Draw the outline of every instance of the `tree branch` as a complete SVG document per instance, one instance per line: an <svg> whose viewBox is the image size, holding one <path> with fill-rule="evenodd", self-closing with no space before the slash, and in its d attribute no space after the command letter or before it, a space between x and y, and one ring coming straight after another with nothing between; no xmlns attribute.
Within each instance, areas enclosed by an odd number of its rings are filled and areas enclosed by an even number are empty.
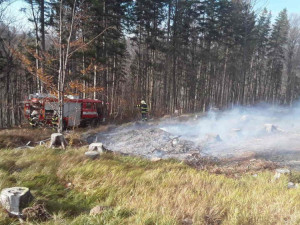
<svg viewBox="0 0 300 225"><path fill-rule="evenodd" d="M79 47L73 51L68 55L68 57L72 56L72 54L83 48L91 43L95 40L105 32L110 29L117 29L113 26L105 28L102 32L97 35L92 39L83 45Z"/></svg>

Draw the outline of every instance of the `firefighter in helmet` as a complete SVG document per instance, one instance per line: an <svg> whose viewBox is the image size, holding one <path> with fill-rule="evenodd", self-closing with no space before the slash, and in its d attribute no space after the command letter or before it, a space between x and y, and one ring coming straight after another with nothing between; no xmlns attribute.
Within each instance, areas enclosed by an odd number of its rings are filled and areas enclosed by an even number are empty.
<svg viewBox="0 0 300 225"><path fill-rule="evenodd" d="M142 121L147 121L148 117L147 119L148 109L148 107L145 101L143 100L142 100L140 105L137 105L137 107L139 107L141 111L142 119Z"/></svg>
<svg viewBox="0 0 300 225"><path fill-rule="evenodd" d="M32 127L36 127L38 124L39 117L39 113L37 109L34 109L30 115L29 119L29 123L31 126Z"/></svg>
<svg viewBox="0 0 300 225"><path fill-rule="evenodd" d="M54 111L51 122L53 129L57 128L58 126L58 121L59 123L58 119L58 115L57 111Z"/></svg>
<svg viewBox="0 0 300 225"><path fill-rule="evenodd" d="M35 98L34 97L31 101L31 104L34 109L39 110L41 107L41 102L40 104L39 99Z"/></svg>
<svg viewBox="0 0 300 225"><path fill-rule="evenodd" d="M28 119L29 120L29 124L33 127L37 127L39 121L40 111L41 105L38 99L37 98L33 98L31 101L30 111L31 111L30 115Z"/></svg>

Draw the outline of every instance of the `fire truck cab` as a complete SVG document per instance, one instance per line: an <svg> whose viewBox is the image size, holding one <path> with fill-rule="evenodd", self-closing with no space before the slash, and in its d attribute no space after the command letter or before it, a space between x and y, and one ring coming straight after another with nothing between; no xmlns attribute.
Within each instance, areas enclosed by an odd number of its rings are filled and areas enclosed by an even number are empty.
<svg viewBox="0 0 300 225"><path fill-rule="evenodd" d="M103 101L99 100L89 99L80 99L75 96L67 96L64 100L63 111L63 121L65 127L74 127L91 125L94 126L105 120L106 112L106 105ZM57 99L55 96L44 94L36 94L28 96L30 97L24 103L24 113L26 118L30 119L33 113L34 112L37 117L39 122L43 124L51 124L52 119L55 113L58 113L59 109L59 104Z"/></svg>

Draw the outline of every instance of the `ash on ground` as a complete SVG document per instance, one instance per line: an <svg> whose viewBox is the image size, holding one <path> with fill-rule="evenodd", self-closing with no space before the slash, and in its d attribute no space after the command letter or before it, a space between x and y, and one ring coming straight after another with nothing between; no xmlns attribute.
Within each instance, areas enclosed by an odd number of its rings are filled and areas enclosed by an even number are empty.
<svg viewBox="0 0 300 225"><path fill-rule="evenodd" d="M127 155L141 156L152 160L173 158L185 161L189 165L195 168L207 170L219 174L221 173L230 176L242 173L255 172L261 170L276 168L276 165L266 159L252 159L256 157L256 153L250 152L239 153L233 154L232 152L225 157L225 154L220 154L218 158L216 154L208 154L207 150L218 145L224 145L222 139L219 135L207 134L200 142L189 140L188 136L177 136L164 130L170 125L174 124L168 120L168 123L160 124L162 123L137 123L129 124L118 127L113 127L107 131L98 134L89 138L88 142L102 142L105 148L109 150ZM212 151L211 153L217 153Z"/></svg>
<svg viewBox="0 0 300 225"><path fill-rule="evenodd" d="M201 146L191 141L185 139L179 136L172 135L172 134L163 130L155 125L151 125L144 123L134 123L134 124L117 127L113 128L106 132L100 133L90 138L89 142L102 142L105 147L106 148L112 151L130 155L137 155L145 157L150 159L153 158L159 158L163 159L172 158L176 158L182 160L184 160L192 154L200 154L201 150Z"/></svg>
<svg viewBox="0 0 300 225"><path fill-rule="evenodd" d="M292 167L300 171L300 121L297 116L300 112L300 107L295 110L275 110L270 108L242 108L221 112L212 112L201 115L192 115L183 117L171 118L165 118L144 123L142 122L130 123L125 125L113 127L107 131L99 133L88 139L88 143L97 142L102 142L107 149L113 151L131 155L135 155L145 157L150 159L155 158L163 159L174 158L191 161L195 164L203 160L203 158L215 161L231 158L235 159L249 152L253 153L252 159L270 160L284 166Z"/></svg>

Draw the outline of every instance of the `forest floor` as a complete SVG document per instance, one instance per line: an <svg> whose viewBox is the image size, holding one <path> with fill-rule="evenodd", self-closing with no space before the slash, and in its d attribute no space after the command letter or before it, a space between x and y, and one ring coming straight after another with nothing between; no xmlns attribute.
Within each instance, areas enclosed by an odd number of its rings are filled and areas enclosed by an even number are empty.
<svg viewBox="0 0 300 225"><path fill-rule="evenodd" d="M15 186L24 186L30 189L35 198L31 204L43 203L52 217L49 221L30 220L27 224L67 224L104 224L149 224L176 224L180 225L205 224L300 224L300 189L287 189L288 182L300 183L300 172L293 172L288 175L283 175L278 179L274 179L275 169L279 166L271 161L255 158L255 155L246 153L242 156L219 161L208 158L202 158L197 155L187 160L165 159L154 162L138 156L126 156L115 153L107 153L95 160L88 159L83 155L87 148L86 137L92 134L84 129L68 132L66 136L69 143L68 150L50 149L45 146L37 146L32 149L12 149L30 141L37 141L48 138L51 131L38 132L25 129L0 130L0 137L5 140L6 146L0 149L0 189ZM5 211L0 209L0 224L19 224L18 220L9 217ZM104 210L98 216L89 216L89 210L98 205L103 206ZM19 134L21 141L10 145L7 144L15 141L6 137L14 136ZM96 133L106 131L108 127L101 127L92 131Z"/></svg>

